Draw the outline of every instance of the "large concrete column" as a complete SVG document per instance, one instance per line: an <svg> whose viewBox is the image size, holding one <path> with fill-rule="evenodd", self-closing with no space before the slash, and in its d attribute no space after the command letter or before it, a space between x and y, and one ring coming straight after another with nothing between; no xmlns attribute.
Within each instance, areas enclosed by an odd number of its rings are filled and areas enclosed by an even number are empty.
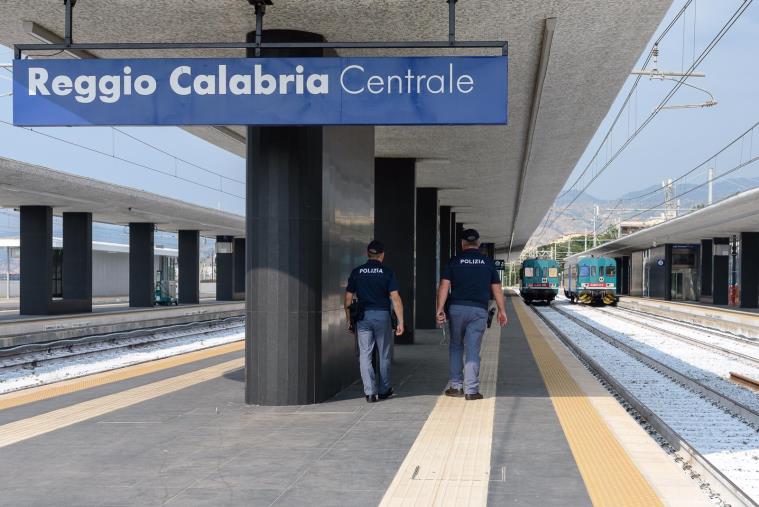
<svg viewBox="0 0 759 507"><path fill-rule="evenodd" d="M665 244L665 255L664 278L664 299L668 301L672 301L672 295L671 291L672 287L672 244Z"/></svg>
<svg viewBox="0 0 759 507"><path fill-rule="evenodd" d="M439 229L440 245L440 251L439 255L440 261L440 269L447 264L451 256L451 247L452 243L451 228L451 218L452 214L450 206L440 206L439 213L439 221L440 225Z"/></svg>
<svg viewBox="0 0 759 507"><path fill-rule="evenodd" d="M461 242L462 238L462 234L464 229L464 224L460 222L455 222L455 249L456 255L461 254L462 250Z"/></svg>
<svg viewBox="0 0 759 507"><path fill-rule="evenodd" d="M180 304L198 304L200 292L199 283L200 253L200 236L198 230L178 230L178 237L179 290L178 299Z"/></svg>
<svg viewBox="0 0 759 507"><path fill-rule="evenodd" d="M155 227L153 223L129 223L129 307L152 307L154 303L155 286L154 259L154 231Z"/></svg>
<svg viewBox="0 0 759 507"><path fill-rule="evenodd" d="M416 210L415 159L377 158L375 162L375 222L374 233L376 238L386 245L385 264L395 272L400 288L399 292L404 304L404 320L406 325L404 334L396 338L395 343L410 344L414 342L414 304L416 291L414 286L415 252L415 214Z"/></svg>
<svg viewBox="0 0 759 507"><path fill-rule="evenodd" d="M25 315L46 315L50 313L50 304L52 296L53 251L52 246L52 208L48 206L20 206L20 314Z"/></svg>
<svg viewBox="0 0 759 507"><path fill-rule="evenodd" d="M437 277L439 269L439 256L438 242L439 220L438 190L434 188L418 188L416 192L416 275L415 285L416 289L416 297L414 313L416 319L415 328L420 329L436 329L435 313Z"/></svg>
<svg viewBox="0 0 759 507"><path fill-rule="evenodd" d="M712 284L713 304L722 305L727 305L729 301L728 295L729 281L729 238L713 238L713 254L712 273L713 271Z"/></svg>
<svg viewBox="0 0 759 507"><path fill-rule="evenodd" d="M306 127L247 127L246 272L246 403L267 405L294 405L322 401L354 382L358 375L353 338L348 334L342 305L346 282L351 269L365 260L365 246L372 237L373 193L374 127ZM291 41L314 42L324 40L320 36L304 32L271 30L263 33L264 42ZM319 50L282 50L265 50L263 56L322 56Z"/></svg>
<svg viewBox="0 0 759 507"><path fill-rule="evenodd" d="M711 239L701 240L700 259L700 298L710 300L712 297L712 287L713 265L713 243Z"/></svg>
<svg viewBox="0 0 759 507"><path fill-rule="evenodd" d="M450 257L456 256L458 247L456 245L457 241L456 228L456 212L451 212L451 215L449 227L451 240L450 243Z"/></svg>
<svg viewBox="0 0 759 507"><path fill-rule="evenodd" d="M216 301L230 301L234 300L234 268L233 245L233 238L230 236L217 236L216 241L216 251L215 255L216 271Z"/></svg>
<svg viewBox="0 0 759 507"><path fill-rule="evenodd" d="M759 308L759 232L741 232L740 237L740 308Z"/></svg>
<svg viewBox="0 0 759 507"><path fill-rule="evenodd" d="M245 266L246 238L235 238L233 244L233 269L234 273L233 278L233 298L236 300L242 300L245 296L245 279L246 273Z"/></svg>
<svg viewBox="0 0 759 507"><path fill-rule="evenodd" d="M62 272L63 298L69 308L76 311L88 312L92 310L92 214L80 212L63 213L63 259Z"/></svg>

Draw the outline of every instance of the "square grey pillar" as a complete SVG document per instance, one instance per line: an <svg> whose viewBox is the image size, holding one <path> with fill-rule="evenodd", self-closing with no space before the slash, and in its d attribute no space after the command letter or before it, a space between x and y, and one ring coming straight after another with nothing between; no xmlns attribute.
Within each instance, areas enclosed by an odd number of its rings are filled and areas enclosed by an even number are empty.
<svg viewBox="0 0 759 507"><path fill-rule="evenodd" d="M713 243L711 239L701 240L700 259L700 298L708 300L712 298L712 291L713 253Z"/></svg>
<svg viewBox="0 0 759 507"><path fill-rule="evenodd" d="M395 272L399 286L399 293L403 301L405 327L404 334L395 338L395 343L410 344L414 342L414 306L416 293L414 276L416 252L415 245L415 216L416 212L415 159L399 158L376 158L375 163L375 220L374 237L383 242L386 250L384 263Z"/></svg>
<svg viewBox="0 0 759 507"><path fill-rule="evenodd" d="M289 126L285 127L247 127L246 241L245 253L246 347L246 403L266 405L293 405L323 401L359 378L353 338L346 331L343 298L350 270L364 260L365 249L373 230L373 190L374 127L352 127ZM264 30L264 42L321 42L325 39L317 34L292 30ZM264 57L323 57L321 49L281 49L263 49ZM248 33L248 41L255 40L255 33Z"/></svg>
<svg viewBox="0 0 759 507"><path fill-rule="evenodd" d="M155 300L154 228L154 223L129 223L129 307L153 307Z"/></svg>
<svg viewBox="0 0 759 507"><path fill-rule="evenodd" d="M195 230L178 230L178 249L179 287L178 302L184 304L195 304L199 303L199 278L200 256L199 248L200 246L200 238L199 231Z"/></svg>
<svg viewBox="0 0 759 507"><path fill-rule="evenodd" d="M730 282L729 275L730 247L730 239L726 237L721 238L713 238L712 277L712 292L713 304L722 305L727 305L729 301L729 286Z"/></svg>
<svg viewBox="0 0 759 507"><path fill-rule="evenodd" d="M53 259L52 236L52 208L48 206L20 206L20 314L25 315L46 315L50 313L50 305L52 296Z"/></svg>
<svg viewBox="0 0 759 507"><path fill-rule="evenodd" d="M414 313L416 319L415 328L420 329L433 329L437 327L435 316L439 254L438 242L439 220L438 188L417 188L416 192L416 262L415 277L416 297Z"/></svg>
<svg viewBox="0 0 759 507"><path fill-rule="evenodd" d="M92 311L92 214L84 212L64 212L63 217L63 260L62 271L63 299L67 301L67 306L76 310L86 312Z"/></svg>
<svg viewBox="0 0 759 507"><path fill-rule="evenodd" d="M217 236L216 241L215 264L216 262L216 301L234 301L234 259L233 255L234 243L234 238L230 236Z"/></svg>
<svg viewBox="0 0 759 507"><path fill-rule="evenodd" d="M460 255L463 251L461 246L462 236L464 229L464 224L460 222L455 222L455 255Z"/></svg>
<svg viewBox="0 0 759 507"><path fill-rule="evenodd" d="M440 206L439 211L439 245L440 243L439 261L440 269L447 264L451 256L451 206Z"/></svg>
<svg viewBox="0 0 759 507"><path fill-rule="evenodd" d="M233 297L236 300L243 300L245 296L245 277L246 271L245 266L246 238L235 238L233 242Z"/></svg>
<svg viewBox="0 0 759 507"><path fill-rule="evenodd" d="M456 225L456 212L451 212L449 228L450 234L450 247L449 258L457 255L458 247L456 246L457 242Z"/></svg>
<svg viewBox="0 0 759 507"><path fill-rule="evenodd" d="M759 308L759 232L741 232L740 237L740 308Z"/></svg>

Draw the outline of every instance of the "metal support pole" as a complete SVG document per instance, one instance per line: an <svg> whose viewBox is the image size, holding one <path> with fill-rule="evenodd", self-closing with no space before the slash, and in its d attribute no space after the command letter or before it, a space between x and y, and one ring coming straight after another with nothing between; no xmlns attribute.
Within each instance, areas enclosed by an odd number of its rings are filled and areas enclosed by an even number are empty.
<svg viewBox="0 0 759 507"><path fill-rule="evenodd" d="M457 0L447 0L449 7L449 34L448 39L450 44L453 45L455 42L455 26L456 6Z"/></svg>
<svg viewBox="0 0 759 507"><path fill-rule="evenodd" d="M64 41L66 45L71 45L73 42L73 7L77 0L63 0L65 7L65 22Z"/></svg>
<svg viewBox="0 0 759 507"><path fill-rule="evenodd" d="M265 13L265 5L258 2L255 6L256 23L255 34L255 57L260 57L261 55L262 29L263 31L263 17Z"/></svg>

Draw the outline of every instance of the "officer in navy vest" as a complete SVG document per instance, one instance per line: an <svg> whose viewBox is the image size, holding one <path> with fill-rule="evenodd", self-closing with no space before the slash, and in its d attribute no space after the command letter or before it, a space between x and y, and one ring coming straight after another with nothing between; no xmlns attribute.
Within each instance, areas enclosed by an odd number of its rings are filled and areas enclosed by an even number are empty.
<svg viewBox="0 0 759 507"><path fill-rule="evenodd" d="M476 400L484 398L479 391L480 350L483 336L487 328L488 308L491 297L495 300L498 311L498 321L500 326L504 326L507 321L500 277L495 267L494 261L480 252L479 233L473 229L467 229L462 232L462 253L450 259L442 271L437 301L437 323L442 326L448 320L450 328L449 361L449 387L444 393L448 396L459 397L464 396L466 400ZM446 302L448 307L446 316Z"/></svg>
<svg viewBox="0 0 759 507"><path fill-rule="evenodd" d="M368 261L351 272L346 289L345 298L346 315L350 321L349 307L355 297L362 308L363 318L356 323L356 330L359 349L360 370L366 399L369 403L392 396L393 392L390 381L390 368L393 333L391 319L391 305L398 319L395 334L400 336L404 330L402 302L398 292L399 286L395 275L384 263L384 245L375 239L367 247ZM376 346L378 352L380 381L376 382L372 359L373 351Z"/></svg>

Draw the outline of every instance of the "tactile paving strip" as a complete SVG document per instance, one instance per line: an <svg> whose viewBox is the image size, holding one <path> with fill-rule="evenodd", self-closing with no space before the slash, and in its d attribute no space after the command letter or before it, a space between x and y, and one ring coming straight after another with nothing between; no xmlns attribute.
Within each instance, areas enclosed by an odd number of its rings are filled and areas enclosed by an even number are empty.
<svg viewBox="0 0 759 507"><path fill-rule="evenodd" d="M438 400L380 504L384 506L432 505L437 506L486 506L490 476L492 439L500 333L500 329L495 325L485 333L481 352L480 391L484 395L484 400L472 401L442 396Z"/></svg>
<svg viewBox="0 0 759 507"><path fill-rule="evenodd" d="M525 308L520 302L515 302L515 308L529 345L551 397L553 405L590 497L594 505L622 507L663 505L658 496L608 428L583 392L571 376L530 319Z"/></svg>

